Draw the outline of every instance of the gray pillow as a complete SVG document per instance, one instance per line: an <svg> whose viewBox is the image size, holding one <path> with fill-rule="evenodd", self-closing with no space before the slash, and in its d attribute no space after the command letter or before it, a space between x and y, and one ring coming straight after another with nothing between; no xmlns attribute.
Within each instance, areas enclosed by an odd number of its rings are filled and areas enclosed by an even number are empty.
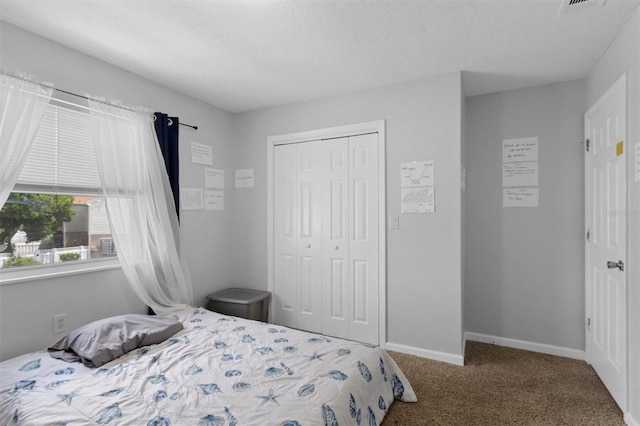
<svg viewBox="0 0 640 426"><path fill-rule="evenodd" d="M182 323L173 318L133 314L129 314L102 319L91 323L77 329L47 349L52 357L71 362L81 362L90 367L98 367L139 347L160 343L183 328Z"/></svg>

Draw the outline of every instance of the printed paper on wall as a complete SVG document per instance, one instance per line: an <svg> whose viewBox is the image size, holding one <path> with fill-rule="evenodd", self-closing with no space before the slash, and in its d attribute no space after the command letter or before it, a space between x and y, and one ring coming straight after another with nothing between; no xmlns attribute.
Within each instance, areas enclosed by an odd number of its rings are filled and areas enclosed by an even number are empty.
<svg viewBox="0 0 640 426"><path fill-rule="evenodd" d="M428 187L418 188L401 188L401 213L431 213L435 212L435 189L432 185Z"/></svg>
<svg viewBox="0 0 640 426"><path fill-rule="evenodd" d="M417 187L434 186L434 161L415 161L411 162L401 163L401 187L405 188L408 187Z"/></svg>
<svg viewBox="0 0 640 426"><path fill-rule="evenodd" d="M203 190L200 188L181 188L180 193L180 201L182 210L195 210L203 208Z"/></svg>

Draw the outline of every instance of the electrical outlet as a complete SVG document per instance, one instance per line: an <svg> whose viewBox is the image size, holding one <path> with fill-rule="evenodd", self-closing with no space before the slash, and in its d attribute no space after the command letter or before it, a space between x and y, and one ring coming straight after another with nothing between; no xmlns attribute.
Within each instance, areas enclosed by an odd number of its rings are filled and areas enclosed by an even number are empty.
<svg viewBox="0 0 640 426"><path fill-rule="evenodd" d="M54 334L61 333L67 331L68 327L68 317L67 313L62 313L64 314L59 314L54 316L53 319L53 332Z"/></svg>

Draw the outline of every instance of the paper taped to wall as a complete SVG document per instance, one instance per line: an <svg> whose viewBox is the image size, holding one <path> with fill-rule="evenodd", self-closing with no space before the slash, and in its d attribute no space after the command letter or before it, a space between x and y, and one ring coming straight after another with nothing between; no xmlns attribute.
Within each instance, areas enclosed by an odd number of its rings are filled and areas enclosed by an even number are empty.
<svg viewBox="0 0 640 426"><path fill-rule="evenodd" d="M212 147L208 145L202 144L195 142L191 142L191 159L192 163L202 164L207 165L213 165Z"/></svg>
<svg viewBox="0 0 640 426"><path fill-rule="evenodd" d="M224 210L224 191L218 190L204 190L204 210Z"/></svg>
<svg viewBox="0 0 640 426"><path fill-rule="evenodd" d="M200 188L181 188L180 193L181 210L195 210L203 208L203 190Z"/></svg>
<svg viewBox="0 0 640 426"><path fill-rule="evenodd" d="M517 162L503 163L503 186L506 187L533 186L538 186L538 161L532 161L530 162Z"/></svg>
<svg viewBox="0 0 640 426"><path fill-rule="evenodd" d="M503 162L538 161L538 137L530 137L529 138L507 139L503 140Z"/></svg>
<svg viewBox="0 0 640 426"><path fill-rule="evenodd" d="M224 189L224 170L217 169L211 168L205 168L205 188L215 188Z"/></svg>
<svg viewBox="0 0 640 426"><path fill-rule="evenodd" d="M254 188L254 168L251 169L239 169L235 170L235 188Z"/></svg>
<svg viewBox="0 0 640 426"><path fill-rule="evenodd" d="M435 212L435 189L432 185L428 187L418 188L401 188L401 213L431 213Z"/></svg>
<svg viewBox="0 0 640 426"><path fill-rule="evenodd" d="M538 207L539 201L539 188L503 188L503 207Z"/></svg>
<svg viewBox="0 0 640 426"><path fill-rule="evenodd" d="M434 160L429 161L417 161L401 163L401 187L405 188L408 187L417 187L434 186Z"/></svg>

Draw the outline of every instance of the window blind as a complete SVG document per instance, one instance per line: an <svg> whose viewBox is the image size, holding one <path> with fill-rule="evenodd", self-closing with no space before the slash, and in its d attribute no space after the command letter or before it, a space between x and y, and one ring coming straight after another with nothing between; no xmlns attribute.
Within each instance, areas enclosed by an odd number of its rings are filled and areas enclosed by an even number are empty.
<svg viewBox="0 0 640 426"><path fill-rule="evenodd" d="M57 105L50 104L44 116L14 190L17 192L21 191L49 193L79 193L98 194L102 193L93 143L91 135L91 121L88 113Z"/></svg>

